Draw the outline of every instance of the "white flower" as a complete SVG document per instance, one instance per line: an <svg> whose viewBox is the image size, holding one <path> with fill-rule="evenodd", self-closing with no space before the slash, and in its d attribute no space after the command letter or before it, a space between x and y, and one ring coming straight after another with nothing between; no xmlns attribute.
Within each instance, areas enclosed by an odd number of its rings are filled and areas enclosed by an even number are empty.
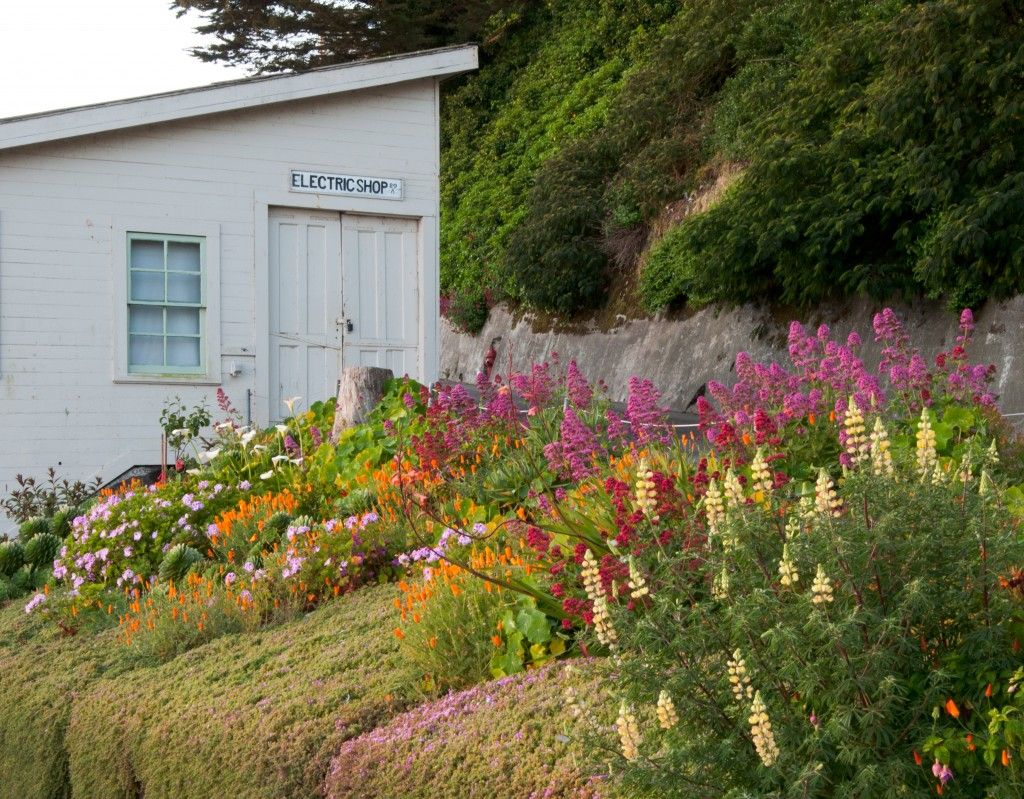
<svg viewBox="0 0 1024 799"><path fill-rule="evenodd" d="M870 455L873 475L894 477L894 467L890 449L891 443L886 430L881 421L881 417L877 417L870 437Z"/></svg>
<svg viewBox="0 0 1024 799"><path fill-rule="evenodd" d="M704 506L707 518L708 530L709 534L713 536L717 533L719 525L724 517L724 505L721 491L719 490L717 482L713 477L709 483L704 500Z"/></svg>
<svg viewBox="0 0 1024 799"><path fill-rule="evenodd" d="M645 459L641 459L638 469L636 484L636 502L639 509L656 523L660 520L655 512L657 505L655 484L653 480L654 472L649 468Z"/></svg>
<svg viewBox="0 0 1024 799"><path fill-rule="evenodd" d="M276 465L277 464L289 460L288 456L283 454L279 454L271 458L272 463Z"/></svg>
<svg viewBox="0 0 1024 799"><path fill-rule="evenodd" d="M746 699L750 699L753 694L750 680L747 674L745 662L739 649L736 649L727 664L729 679L731 685L731 689L737 701L741 703Z"/></svg>
<svg viewBox="0 0 1024 799"><path fill-rule="evenodd" d="M767 503L773 488L773 477L766 461L764 457L762 448L758 448L751 463L751 473L752 485L756 498Z"/></svg>
<svg viewBox="0 0 1024 799"><path fill-rule="evenodd" d="M629 560L629 586L631 590L630 598L638 599L650 593L643 576L636 565L634 558L630 555Z"/></svg>
<svg viewBox="0 0 1024 799"><path fill-rule="evenodd" d="M222 449L218 447L201 453L197 457L201 462L208 463L214 460L221 453Z"/></svg>
<svg viewBox="0 0 1024 799"><path fill-rule="evenodd" d="M666 730L670 729L678 723L678 716L674 707L674 703L668 693L664 689L660 692L657 703L656 711L660 727Z"/></svg>
<svg viewBox="0 0 1024 799"><path fill-rule="evenodd" d="M248 446L251 441L255 438L257 434L257 430L250 430L241 435L241 442L244 446Z"/></svg>
<svg viewBox="0 0 1024 799"><path fill-rule="evenodd" d="M275 427L278 433L283 436L288 434L289 430L288 426L283 424L277 424Z"/></svg>
<svg viewBox="0 0 1024 799"><path fill-rule="evenodd" d="M200 469L192 468L194 469L190 469L186 470L186 474L193 475L193 476L201 474L201 470Z"/></svg>
<svg viewBox="0 0 1024 799"><path fill-rule="evenodd" d="M923 407L916 434L916 459L918 468L922 481L929 479L932 475L937 461L936 442L936 435L932 427L928 407Z"/></svg>
<svg viewBox="0 0 1024 799"><path fill-rule="evenodd" d="M849 399L848 406L844 414L845 446L846 452L855 467L867 459L870 447L866 433L864 418L852 395Z"/></svg>
<svg viewBox="0 0 1024 799"><path fill-rule="evenodd" d="M724 494L727 507L732 508L744 504L745 500L742 485L731 467L727 471L724 480Z"/></svg>
<svg viewBox="0 0 1024 799"><path fill-rule="evenodd" d="M641 741L637 721L632 711L623 700L620 704L619 714L616 723L616 728L619 735L623 756L630 761L636 760L639 755L639 745Z"/></svg>
<svg viewBox="0 0 1024 799"><path fill-rule="evenodd" d="M789 586L798 582L799 576L796 568L789 556L788 544L784 544L782 556L778 569L780 576L780 581L783 586Z"/></svg>
<svg viewBox="0 0 1024 799"><path fill-rule="evenodd" d="M815 507L818 513L834 517L840 516L842 512L842 501L838 496L833 482L825 468L820 468L815 488Z"/></svg>
<svg viewBox="0 0 1024 799"><path fill-rule="evenodd" d="M758 755L766 767L770 767L775 762L779 755L779 750L775 741L770 720L767 713L767 709L758 690L754 696L748 720L751 726L751 736Z"/></svg>
<svg viewBox="0 0 1024 799"><path fill-rule="evenodd" d="M265 472L260 475L260 479L266 480L272 477L274 473L274 469L272 469Z"/></svg>
<svg viewBox="0 0 1024 799"><path fill-rule="evenodd" d="M817 567L816 575L811 587L812 591L812 603L816 605L821 604L825 604L833 602L833 590L830 578L825 573L822 565L819 563Z"/></svg>
<svg viewBox="0 0 1024 799"><path fill-rule="evenodd" d="M296 402L303 398L300 396L296 396L283 400L283 404L287 407L290 415L294 414L294 406Z"/></svg>
<svg viewBox="0 0 1024 799"><path fill-rule="evenodd" d="M214 429L224 431L229 431L234 429L234 424L230 421L225 421L214 425Z"/></svg>

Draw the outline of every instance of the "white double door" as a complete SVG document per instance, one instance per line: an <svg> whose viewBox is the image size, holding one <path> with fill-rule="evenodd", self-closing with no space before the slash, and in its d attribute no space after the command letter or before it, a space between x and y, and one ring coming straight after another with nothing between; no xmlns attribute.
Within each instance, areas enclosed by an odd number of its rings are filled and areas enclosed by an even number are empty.
<svg viewBox="0 0 1024 799"><path fill-rule="evenodd" d="M389 367L396 375L420 378L419 270L417 220L272 208L269 221L269 254L270 418L273 422L287 415L284 400L299 395L296 412L335 395L340 369L354 365Z"/></svg>

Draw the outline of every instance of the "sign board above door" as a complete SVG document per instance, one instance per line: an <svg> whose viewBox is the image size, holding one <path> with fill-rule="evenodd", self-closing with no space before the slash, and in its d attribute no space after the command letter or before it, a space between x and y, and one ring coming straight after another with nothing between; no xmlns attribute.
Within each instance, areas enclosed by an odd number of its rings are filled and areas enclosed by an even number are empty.
<svg viewBox="0 0 1024 799"><path fill-rule="evenodd" d="M344 175L301 170L291 170L290 191L309 193L355 196L392 200L401 200L403 196L403 180L391 178Z"/></svg>

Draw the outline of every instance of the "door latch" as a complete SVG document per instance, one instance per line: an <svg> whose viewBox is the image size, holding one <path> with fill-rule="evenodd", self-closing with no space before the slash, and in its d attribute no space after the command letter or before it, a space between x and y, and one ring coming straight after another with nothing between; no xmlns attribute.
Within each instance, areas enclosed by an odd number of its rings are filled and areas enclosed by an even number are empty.
<svg viewBox="0 0 1024 799"><path fill-rule="evenodd" d="M345 326L346 332L351 333L354 331L354 325L351 319L345 319Z"/></svg>

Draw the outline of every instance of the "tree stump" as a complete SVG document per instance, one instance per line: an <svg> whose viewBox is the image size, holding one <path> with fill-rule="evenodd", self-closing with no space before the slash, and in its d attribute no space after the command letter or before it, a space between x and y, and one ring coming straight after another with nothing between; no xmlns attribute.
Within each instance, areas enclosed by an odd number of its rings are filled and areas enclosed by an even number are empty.
<svg viewBox="0 0 1024 799"><path fill-rule="evenodd" d="M369 414L382 399L386 383L393 378L393 372L389 369L374 367L350 367L342 370L338 386L336 413L331 435L331 441L337 441L340 434L344 429L366 421Z"/></svg>

